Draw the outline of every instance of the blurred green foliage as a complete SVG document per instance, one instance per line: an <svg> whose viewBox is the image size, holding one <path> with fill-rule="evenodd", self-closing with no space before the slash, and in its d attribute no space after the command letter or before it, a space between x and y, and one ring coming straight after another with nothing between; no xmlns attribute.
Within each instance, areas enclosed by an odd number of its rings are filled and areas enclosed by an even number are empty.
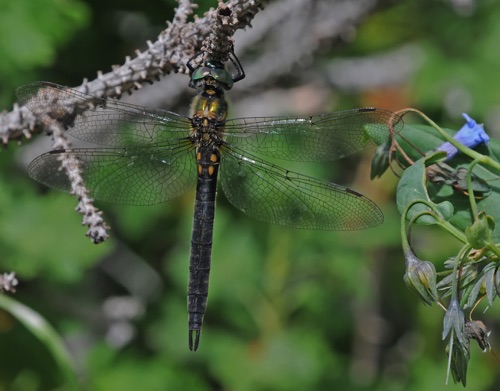
<svg viewBox="0 0 500 391"><path fill-rule="evenodd" d="M360 232L340 233L290 230L253 221L231 207L220 192L217 206L209 303L199 352L193 353L187 350L186 292L193 192L166 204L146 208L102 205L113 238L106 244L94 247L85 236L71 196L48 191L31 182L16 158L24 149L13 146L0 155L0 272L16 271L21 282L14 298L43 315L65 339L84 389L95 391L123 390L340 390L429 391L444 386L446 362L441 334L443 312L436 307L425 309L403 285L404 261L400 246L399 219L394 200L396 180L388 175L370 185L365 163L355 173L356 160L369 161L369 157L352 160L342 168L333 168L322 178L359 178L354 186L381 205L386 218L383 226ZM173 2L102 2L95 0L0 0L0 101L7 110L16 86L42 78L70 86L119 62L147 40L154 39L173 11ZM438 121L449 122L459 114L449 109L451 92L460 91L475 118L492 118L500 99L495 83L499 63L500 5L493 1L475 1L475 10L467 16L456 11L449 2L407 0L385 4L363 21L353 42L329 49L328 54L366 55L407 43L416 44L424 55L423 65L403 87L410 102ZM0 311L0 391L66 390L62 374L46 347L8 312ZM473 346L467 384L476 391L499 389L499 365L490 354L483 355ZM444 261L459 245L430 226L418 234L419 254ZM113 298L134 298L140 309L110 310L106 305ZM140 16L136 34L117 33L124 16ZM490 329L498 330L500 317L495 307L488 312ZM299 171L320 177L327 170L302 164ZM345 99L359 102L361 98L346 94ZM449 384L450 390L463 388Z"/></svg>
<svg viewBox="0 0 500 391"><path fill-rule="evenodd" d="M52 0L41 0L37 1L23 0L15 1L1 0L0 5L0 59L0 74L2 74L2 89L0 93L0 103L4 108L12 97L11 92L26 78L27 73L35 76L34 69L51 66L56 59L57 49L68 42L80 28L89 23L90 16L88 7L84 2L73 0L56 1Z"/></svg>

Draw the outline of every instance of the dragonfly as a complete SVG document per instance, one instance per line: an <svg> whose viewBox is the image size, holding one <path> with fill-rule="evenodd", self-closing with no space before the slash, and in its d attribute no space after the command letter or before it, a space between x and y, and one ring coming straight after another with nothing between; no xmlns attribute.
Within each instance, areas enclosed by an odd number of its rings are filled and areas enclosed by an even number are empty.
<svg viewBox="0 0 500 391"><path fill-rule="evenodd" d="M218 181L228 201L245 214L258 220L293 228L327 230L358 230L382 224L383 214L373 201L352 189L323 181L275 165L260 156L292 161L333 161L375 145L377 138L386 140L390 131L398 131L402 125L401 119L392 112L376 108L361 108L318 115L226 119L228 108L224 93L246 76L239 61L234 54L231 58L233 71L228 71L223 62L207 59L195 67L191 61L187 64L191 74L189 85L198 91L193 99L189 117L159 109L146 108L112 99L100 98L48 82L39 82L20 87L16 94L32 112L44 111L61 123L69 135L96 146L88 148L56 149L41 155L29 164L28 173L34 179L54 189L70 192L72 184L61 167L61 160L66 156L77 158L81 163L83 178L92 198L106 202L135 205L151 205L177 198L196 186L189 268L188 295L188 343L190 351L198 349L203 321L207 305L217 187ZM66 103L79 106L79 115L62 115L53 105Z"/></svg>

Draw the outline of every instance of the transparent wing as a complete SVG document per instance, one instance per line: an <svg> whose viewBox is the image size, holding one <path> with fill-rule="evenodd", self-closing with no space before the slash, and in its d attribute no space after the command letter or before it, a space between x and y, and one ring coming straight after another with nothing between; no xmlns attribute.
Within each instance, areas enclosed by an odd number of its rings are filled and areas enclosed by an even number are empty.
<svg viewBox="0 0 500 391"><path fill-rule="evenodd" d="M333 161L386 141L391 129L396 132L400 131L403 125L401 118L394 113L386 110L373 108L362 108L352 110L342 111L314 116L296 117L243 118L228 120L225 125L226 141L246 151L255 152L263 155L291 161Z"/></svg>
<svg viewBox="0 0 500 391"><path fill-rule="evenodd" d="M80 140L96 144L110 146L119 146L144 145L167 141L173 138L187 137L191 128L191 122L189 118L170 112L158 109L152 109L126 103L111 99L100 98L85 94L75 90L47 82L37 82L19 87L16 92L20 101L26 105L32 112L47 114L45 122L56 119L64 125L69 134Z"/></svg>
<svg viewBox="0 0 500 391"><path fill-rule="evenodd" d="M77 157L81 162L81 174L92 198L109 202L134 205L150 205L163 202L181 195L193 186L197 179L194 147L188 139L184 139L166 144L158 144L144 148L111 148L60 150L48 152L36 158L28 167L29 175L34 179L50 187L67 192L71 192L71 184L66 173L61 167L61 160L67 156Z"/></svg>
<svg viewBox="0 0 500 391"><path fill-rule="evenodd" d="M383 222L383 214L374 202L353 190L331 183L323 182L307 176L295 173L266 162L235 148L222 145L221 180L223 191L230 202L241 211L255 219L289 227L306 229L341 230L356 230L375 226Z"/></svg>

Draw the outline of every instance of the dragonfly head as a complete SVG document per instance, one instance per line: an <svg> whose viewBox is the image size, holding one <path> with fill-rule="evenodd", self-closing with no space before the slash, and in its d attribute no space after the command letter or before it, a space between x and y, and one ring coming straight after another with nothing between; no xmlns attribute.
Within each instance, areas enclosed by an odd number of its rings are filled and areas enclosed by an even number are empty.
<svg viewBox="0 0 500 391"><path fill-rule="evenodd" d="M232 75L225 69L223 64L219 62L207 61L204 66L199 67L192 72L190 86L200 91L212 92L227 90L231 89L234 83Z"/></svg>
<svg viewBox="0 0 500 391"><path fill-rule="evenodd" d="M187 66L191 72L191 78L189 86L198 90L198 92L205 92L209 94L221 93L225 90L230 90L235 82L242 80L246 76L242 66L234 52L229 53L228 58L235 72L234 74L227 70L226 70L223 62L210 58L206 59L203 65L195 68L194 61L205 53L200 51L188 61Z"/></svg>

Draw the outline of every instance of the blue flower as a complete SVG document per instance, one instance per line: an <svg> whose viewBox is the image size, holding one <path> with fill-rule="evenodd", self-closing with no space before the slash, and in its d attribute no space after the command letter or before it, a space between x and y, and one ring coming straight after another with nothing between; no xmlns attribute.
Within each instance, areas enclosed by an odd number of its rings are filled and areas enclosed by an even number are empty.
<svg viewBox="0 0 500 391"><path fill-rule="evenodd" d="M454 135L454 139L458 141L469 148L473 148L482 143L486 143L489 141L489 137L484 130L483 125L476 124L476 121L469 117L467 114L463 113L462 115L465 119L467 121L465 125ZM445 141L438 149L439 151L443 151L447 153L447 160L451 159L459 151L450 143Z"/></svg>

